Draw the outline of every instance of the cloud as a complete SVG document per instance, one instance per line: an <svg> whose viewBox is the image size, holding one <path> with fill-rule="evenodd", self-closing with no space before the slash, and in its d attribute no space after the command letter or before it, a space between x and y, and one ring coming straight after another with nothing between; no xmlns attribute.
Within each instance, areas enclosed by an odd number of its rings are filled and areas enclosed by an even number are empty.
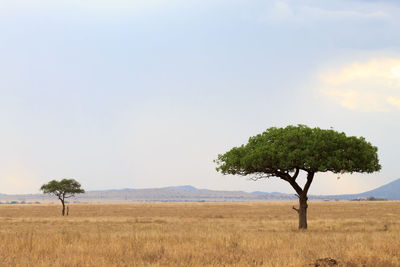
<svg viewBox="0 0 400 267"><path fill-rule="evenodd" d="M3 162L0 166L1 167L0 178L0 193L17 194L37 192L40 186L40 183L36 173L31 169L18 162L7 163Z"/></svg>
<svg viewBox="0 0 400 267"><path fill-rule="evenodd" d="M384 3L365 3L362 5L352 1L346 1L339 5L328 4L325 2L315 2L311 4L310 2L300 1L278 0L271 3L267 8L267 12L262 16L261 20L271 22L280 23L284 22L299 23L313 23L317 21L333 21L350 20L359 22L361 20L387 20L397 17L393 15L397 13L398 8Z"/></svg>
<svg viewBox="0 0 400 267"><path fill-rule="evenodd" d="M390 96L387 98L387 102L391 104L399 109L400 109L400 98L392 97L394 96Z"/></svg>
<svg viewBox="0 0 400 267"><path fill-rule="evenodd" d="M339 103L344 107L354 110L369 111L388 112L394 110L400 110L400 58L378 58L363 62L358 62L350 63L340 67L331 69L323 72L319 75L320 84L317 90L334 100Z"/></svg>

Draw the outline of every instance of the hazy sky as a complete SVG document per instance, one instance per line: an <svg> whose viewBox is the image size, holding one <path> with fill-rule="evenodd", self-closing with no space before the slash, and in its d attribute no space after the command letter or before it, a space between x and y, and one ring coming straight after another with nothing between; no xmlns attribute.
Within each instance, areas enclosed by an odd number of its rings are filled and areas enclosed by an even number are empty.
<svg viewBox="0 0 400 267"><path fill-rule="evenodd" d="M399 178L400 122L400 6L397 1L335 1L181 0L0 0L0 193L36 193L41 185L51 179L72 177L80 181L85 189L140 188L190 184L200 188L253 191L270 191L292 192L291 186L276 178L255 182L242 177L224 176L218 174L212 161L220 153L246 142L248 138L272 126L304 124L343 131L350 135L363 136L379 148L379 156L383 167L380 173L346 175L339 179L334 174L318 174L310 190L311 194L355 193L371 189Z"/></svg>

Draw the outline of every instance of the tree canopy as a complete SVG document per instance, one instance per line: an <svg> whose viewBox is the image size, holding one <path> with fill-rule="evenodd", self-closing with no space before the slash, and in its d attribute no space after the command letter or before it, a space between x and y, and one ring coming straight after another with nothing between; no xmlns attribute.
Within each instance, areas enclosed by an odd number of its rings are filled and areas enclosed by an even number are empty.
<svg viewBox="0 0 400 267"><path fill-rule="evenodd" d="M327 130L318 128L310 128L304 125L297 126L288 126L284 128L271 127L262 133L250 138L247 144L239 147L235 147L224 154L220 154L215 162L218 164L217 170L224 174L251 175L255 175L255 177L266 177L275 176L280 177L282 173L294 172L297 170L303 170L307 172L325 172L342 173L365 172L370 173L381 169L378 158L377 151L377 147L373 146L362 137L346 136L345 132L340 133L331 129Z"/></svg>
<svg viewBox="0 0 400 267"><path fill-rule="evenodd" d="M75 194L84 193L84 189L81 188L81 184L75 180L73 179L63 179L60 181L53 180L46 184L42 185L41 190L46 194L53 194L58 197L62 197L66 198L74 196Z"/></svg>

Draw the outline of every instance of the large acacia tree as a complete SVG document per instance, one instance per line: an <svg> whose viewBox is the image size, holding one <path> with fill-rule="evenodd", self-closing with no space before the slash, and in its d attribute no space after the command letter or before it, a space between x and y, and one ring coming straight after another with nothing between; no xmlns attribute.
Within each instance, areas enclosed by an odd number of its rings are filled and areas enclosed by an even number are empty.
<svg viewBox="0 0 400 267"><path fill-rule="evenodd" d="M304 125L279 128L272 127L262 133L250 138L247 144L233 148L224 154L220 154L215 161L218 165L217 170L223 174L228 174L248 176L253 180L272 177L277 177L289 183L295 191L299 199L299 209L293 207L299 214L299 229L307 229L307 195L316 172L351 173L355 172L370 173L381 170L377 153L377 147L373 146L362 137L347 136L343 133L338 132L331 129L310 128ZM302 188L297 179L301 171L305 173L307 178Z"/></svg>
<svg viewBox="0 0 400 267"><path fill-rule="evenodd" d="M48 183L41 186L40 190L45 194L51 194L56 196L61 201L62 205L62 216L64 216L65 212L65 199L68 198L72 197L76 194L85 193L84 189L81 188L81 184L74 179L62 179L61 181L53 180Z"/></svg>

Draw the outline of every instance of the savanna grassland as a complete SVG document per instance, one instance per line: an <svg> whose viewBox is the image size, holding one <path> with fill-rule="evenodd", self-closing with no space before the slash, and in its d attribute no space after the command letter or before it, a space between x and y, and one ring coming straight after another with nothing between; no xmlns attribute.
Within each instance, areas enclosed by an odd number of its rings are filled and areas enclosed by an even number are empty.
<svg viewBox="0 0 400 267"><path fill-rule="evenodd" d="M265 202L263 203L145 203L123 204L70 204L70 216L60 217L61 205L0 205L0 266L228 266L312 266L316 259L330 257L338 261L339 266L400 266L400 202L309 202L309 231L297 231L297 215L291 207L296 203L282 202Z"/></svg>

